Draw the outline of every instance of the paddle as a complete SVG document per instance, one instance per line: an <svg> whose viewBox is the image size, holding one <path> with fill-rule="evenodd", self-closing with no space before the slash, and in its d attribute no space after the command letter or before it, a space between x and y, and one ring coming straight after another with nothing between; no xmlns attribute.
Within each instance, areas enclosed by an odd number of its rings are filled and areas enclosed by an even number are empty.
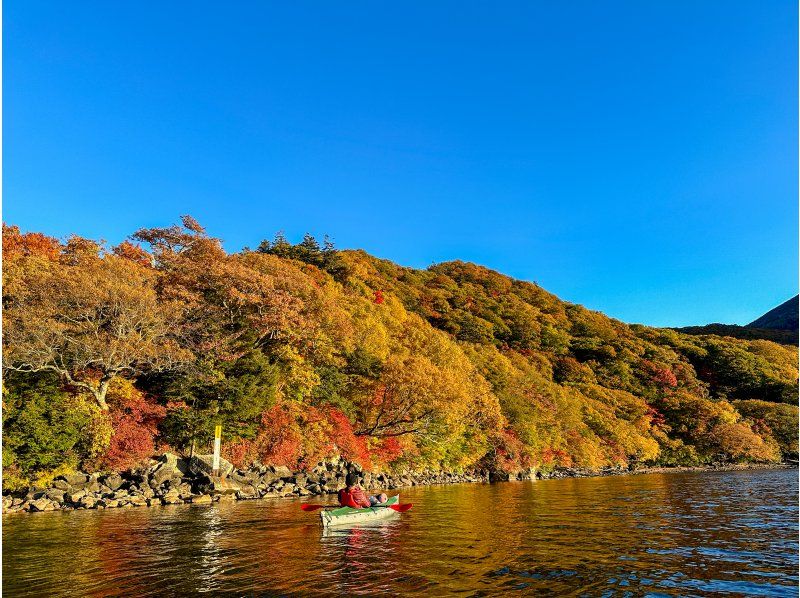
<svg viewBox="0 0 800 598"><path fill-rule="evenodd" d="M373 505L375 507L389 508L397 512L403 513L409 510L413 507L413 503L406 503L400 504L385 505L381 504ZM309 512L327 508L341 508L337 505L327 505L303 503L301 505L301 510Z"/></svg>

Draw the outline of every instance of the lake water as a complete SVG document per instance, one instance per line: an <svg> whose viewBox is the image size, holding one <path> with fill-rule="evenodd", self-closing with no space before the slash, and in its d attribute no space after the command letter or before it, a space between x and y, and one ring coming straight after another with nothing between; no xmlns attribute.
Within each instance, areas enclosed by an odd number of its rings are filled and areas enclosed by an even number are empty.
<svg viewBox="0 0 800 598"><path fill-rule="evenodd" d="M746 595L785 596L798 594L798 485L796 469L673 474L428 487L403 490L401 501L415 503L411 511L374 524L322 532L317 513L300 512L298 500L268 500L205 506L180 506L7 516L3 520L3 596L240 596L374 594L384 591L405 595L494 595L506 591L539 595Z"/></svg>

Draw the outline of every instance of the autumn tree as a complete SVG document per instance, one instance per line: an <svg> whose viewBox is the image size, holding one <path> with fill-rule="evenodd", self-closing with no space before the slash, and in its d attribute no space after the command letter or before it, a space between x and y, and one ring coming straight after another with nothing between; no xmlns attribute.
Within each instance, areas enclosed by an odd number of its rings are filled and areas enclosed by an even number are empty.
<svg viewBox="0 0 800 598"><path fill-rule="evenodd" d="M108 410L106 396L110 382L119 375L134 376L143 372L170 367L190 357L176 343L178 332L175 325L181 311L178 303L159 301L154 288L156 272L136 261L107 252L101 245L75 236L58 248L56 257L47 245L46 251L12 251L7 257L3 271L3 368L23 372L56 372L70 387L90 392L101 410Z"/></svg>

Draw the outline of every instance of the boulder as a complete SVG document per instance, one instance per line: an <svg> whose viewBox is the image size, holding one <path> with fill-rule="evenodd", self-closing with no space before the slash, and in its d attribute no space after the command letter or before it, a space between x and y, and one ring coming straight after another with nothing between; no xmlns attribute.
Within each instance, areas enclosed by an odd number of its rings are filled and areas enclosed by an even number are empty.
<svg viewBox="0 0 800 598"><path fill-rule="evenodd" d="M207 475L203 475L195 481L195 490L202 494L211 494L215 495L224 494L234 494L246 486L239 483L232 479Z"/></svg>
<svg viewBox="0 0 800 598"><path fill-rule="evenodd" d="M211 496L207 494L203 494L199 495L191 496L191 504L199 504L203 505L203 504L207 505L212 503L213 501Z"/></svg>
<svg viewBox="0 0 800 598"><path fill-rule="evenodd" d="M134 506L138 507L139 506L148 506L149 504L148 499L142 495L134 495L129 498L129 503Z"/></svg>
<svg viewBox="0 0 800 598"><path fill-rule="evenodd" d="M213 473L213 455L195 455L190 460L188 468L189 472L196 476ZM234 470L234 466L231 463L224 459L220 458L219 477L225 478Z"/></svg>
<svg viewBox="0 0 800 598"><path fill-rule="evenodd" d="M88 509L95 507L97 500L91 496L85 495L77 503L82 507Z"/></svg>
<svg viewBox="0 0 800 598"><path fill-rule="evenodd" d="M283 479L288 478L294 477L291 471L288 467L284 466L274 466L270 469L272 469L272 473L279 478Z"/></svg>
<svg viewBox="0 0 800 598"><path fill-rule="evenodd" d="M71 503L76 504L87 494L84 490L78 490L80 491L75 491L66 495L67 500Z"/></svg>
<svg viewBox="0 0 800 598"><path fill-rule="evenodd" d="M258 498L259 494L257 490L252 486L243 486L235 495L237 499L241 500L245 500Z"/></svg>
<svg viewBox="0 0 800 598"><path fill-rule="evenodd" d="M175 455L171 453L164 453L159 459L156 465L148 470L149 484L150 488L156 488L171 479L180 479L189 473L189 463Z"/></svg>
<svg viewBox="0 0 800 598"><path fill-rule="evenodd" d="M170 489L162 498L162 504L178 504L183 502L177 489Z"/></svg>
<svg viewBox="0 0 800 598"><path fill-rule="evenodd" d="M115 491L121 488L125 481L122 476L117 473L112 473L103 478L103 484L108 487L111 491Z"/></svg>
<svg viewBox="0 0 800 598"><path fill-rule="evenodd" d="M31 512L37 512L50 511L55 510L55 506L53 505L51 501L46 498L40 498L29 502L29 508Z"/></svg>
<svg viewBox="0 0 800 598"><path fill-rule="evenodd" d="M270 470L269 470L259 475L259 484L264 484L262 485L268 486L281 479L280 475Z"/></svg>
<svg viewBox="0 0 800 598"><path fill-rule="evenodd" d="M257 471L245 471L235 470L227 477L230 479L239 483L243 485L256 485L259 483L260 479L259 475Z"/></svg>
<svg viewBox="0 0 800 598"><path fill-rule="evenodd" d="M65 491L69 491L72 490L72 486L64 479L59 478L53 481L53 486L54 488Z"/></svg>
<svg viewBox="0 0 800 598"><path fill-rule="evenodd" d="M74 488L78 489L82 488L89 483L90 478L86 474L80 473L75 473L73 474L67 474L59 477L57 480L61 480L65 482Z"/></svg>
<svg viewBox="0 0 800 598"><path fill-rule="evenodd" d="M45 495L50 500L60 504L64 502L65 492L66 491L55 488L50 488L52 489L47 490Z"/></svg>
<svg viewBox="0 0 800 598"><path fill-rule="evenodd" d="M172 453L166 452L159 457L159 461L172 469L176 469L183 475L189 473L189 464L188 460L180 457Z"/></svg>

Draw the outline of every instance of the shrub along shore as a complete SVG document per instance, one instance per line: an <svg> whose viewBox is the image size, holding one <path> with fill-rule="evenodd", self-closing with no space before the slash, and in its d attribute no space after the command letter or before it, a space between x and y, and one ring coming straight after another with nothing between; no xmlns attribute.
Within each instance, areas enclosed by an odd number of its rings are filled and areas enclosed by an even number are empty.
<svg viewBox="0 0 800 598"><path fill-rule="evenodd" d="M267 466L256 462L242 471L223 459L217 476L212 475L210 454L184 458L166 452L146 468L121 473L97 474L76 473L60 476L45 488L29 488L4 495L2 499L3 514L121 508L182 504L207 505L222 501L308 497L334 494L345 485L345 476L352 471L361 473L363 486L369 491L390 491L403 487L476 482L488 483L543 479L575 478L673 472L720 471L752 469L796 468L798 464L718 464L701 467L666 467L633 469L610 467L597 470L558 467L551 470L537 472L534 468L509 472L485 470L465 473L439 472L376 473L364 472L359 464L338 458L324 461L308 471L292 471L286 466Z"/></svg>

